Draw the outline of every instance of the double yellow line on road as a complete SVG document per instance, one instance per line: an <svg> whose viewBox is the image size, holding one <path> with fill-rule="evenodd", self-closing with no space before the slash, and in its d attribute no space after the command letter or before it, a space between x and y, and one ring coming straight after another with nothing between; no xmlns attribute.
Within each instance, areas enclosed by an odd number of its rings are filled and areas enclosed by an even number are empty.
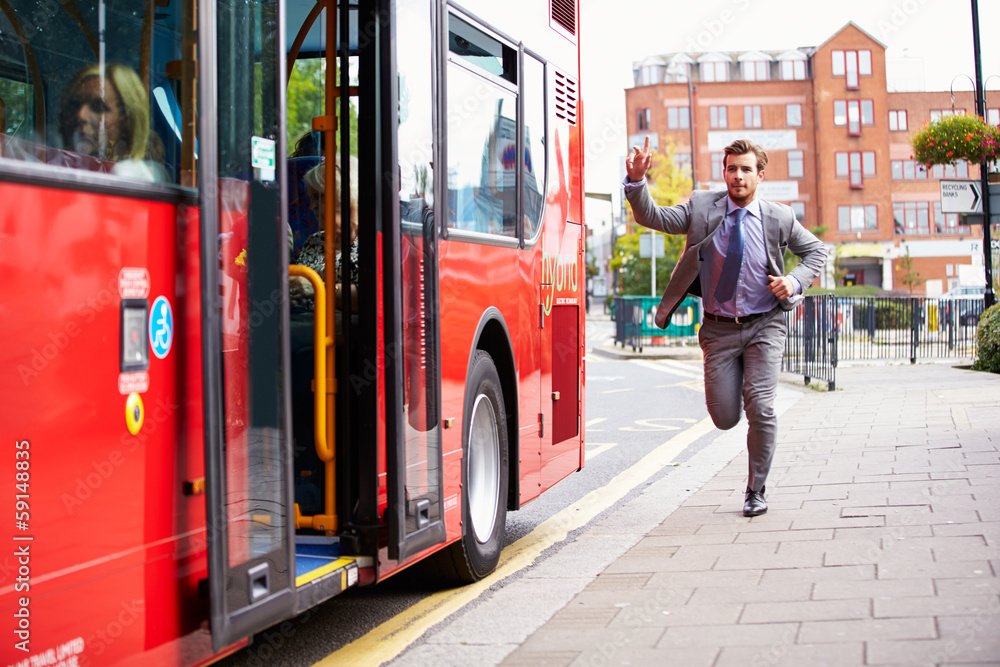
<svg viewBox="0 0 1000 667"><path fill-rule="evenodd" d="M430 595L356 640L322 659L313 667L328 667L347 665L372 666L392 660L429 629L466 605L495 583L530 565L547 548L565 539L570 532L583 526L616 503L633 489L672 462L680 452L714 428L710 418L705 418L688 429L677 434L615 477L606 485L591 492L543 522L527 535L503 550L497 570L490 576L476 583Z"/></svg>

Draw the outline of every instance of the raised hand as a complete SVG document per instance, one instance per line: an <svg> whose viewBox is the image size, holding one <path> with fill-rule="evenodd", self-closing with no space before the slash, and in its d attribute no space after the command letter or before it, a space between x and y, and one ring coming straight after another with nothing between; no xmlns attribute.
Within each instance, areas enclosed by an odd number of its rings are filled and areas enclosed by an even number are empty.
<svg viewBox="0 0 1000 667"><path fill-rule="evenodd" d="M649 150L649 136L646 136L644 144L641 150L638 146L633 146L633 153L629 154L626 159L626 169L628 177L631 182L637 182L643 179L650 165L653 152Z"/></svg>

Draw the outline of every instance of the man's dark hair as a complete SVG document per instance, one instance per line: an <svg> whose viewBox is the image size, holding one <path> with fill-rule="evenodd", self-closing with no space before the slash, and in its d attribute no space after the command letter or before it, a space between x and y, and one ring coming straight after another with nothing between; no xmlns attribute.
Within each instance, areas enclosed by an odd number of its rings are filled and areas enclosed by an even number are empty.
<svg viewBox="0 0 1000 667"><path fill-rule="evenodd" d="M746 139L739 139L724 148L725 155L724 160L724 167L730 155L742 155L750 153L754 153L757 160L757 172L764 170L768 161L768 157L766 152L763 148L751 141Z"/></svg>

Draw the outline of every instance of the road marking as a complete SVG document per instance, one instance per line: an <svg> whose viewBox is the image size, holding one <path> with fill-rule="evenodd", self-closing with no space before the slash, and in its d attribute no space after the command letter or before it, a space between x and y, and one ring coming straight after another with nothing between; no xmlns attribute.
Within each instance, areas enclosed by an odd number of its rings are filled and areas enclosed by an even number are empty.
<svg viewBox="0 0 1000 667"><path fill-rule="evenodd" d="M588 462L592 460L600 454L618 445L620 443L595 443L587 442L585 452L586 459Z"/></svg>
<svg viewBox="0 0 1000 667"><path fill-rule="evenodd" d="M692 370L690 365L679 362L668 360L663 360L655 362L643 360L633 362L644 367L659 371L693 379L703 379L703 373L700 367L696 367L698 370Z"/></svg>
<svg viewBox="0 0 1000 667"><path fill-rule="evenodd" d="M673 430L680 430L683 426L671 424L664 424L656 423L665 421L674 422L682 422L682 424L690 424L695 422L695 419L687 418L649 418L637 420L633 423L644 428L639 428L631 426L620 427L618 430L634 432L643 432Z"/></svg>
<svg viewBox="0 0 1000 667"><path fill-rule="evenodd" d="M497 570L491 575L476 583L433 594L375 628L363 636L315 663L314 667L329 667L345 665L377 665L393 659L428 630L475 599L497 582L532 564L545 549L565 539L570 532L585 525L619 501L632 490L667 465L688 446L714 429L711 419L705 418L684 431L678 433L615 477L605 486L594 490L540 524L527 535L503 550Z"/></svg>
<svg viewBox="0 0 1000 667"><path fill-rule="evenodd" d="M592 428L593 426L607 420L607 418L595 418L587 421L584 425L587 430L591 432L596 432L603 431L603 429L596 429ZM590 443L587 443L589 447Z"/></svg>
<svg viewBox="0 0 1000 667"><path fill-rule="evenodd" d="M633 388L623 388L622 389L606 390L599 393L605 394L618 393L633 391Z"/></svg>

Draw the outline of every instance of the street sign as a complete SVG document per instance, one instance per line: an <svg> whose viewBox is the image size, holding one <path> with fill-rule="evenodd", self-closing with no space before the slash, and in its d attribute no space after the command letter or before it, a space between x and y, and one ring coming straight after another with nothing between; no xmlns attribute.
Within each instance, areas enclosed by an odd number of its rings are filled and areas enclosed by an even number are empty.
<svg viewBox="0 0 1000 667"><path fill-rule="evenodd" d="M665 247L664 249L665 236L660 234L655 234L648 235L644 233L639 238L640 245L639 246L640 258L650 258L653 249L655 249L656 257L661 258L665 256ZM654 237L656 241L654 244Z"/></svg>
<svg viewBox="0 0 1000 667"><path fill-rule="evenodd" d="M982 201L981 184L971 180L940 180L940 187L941 213L982 213Z"/></svg>

